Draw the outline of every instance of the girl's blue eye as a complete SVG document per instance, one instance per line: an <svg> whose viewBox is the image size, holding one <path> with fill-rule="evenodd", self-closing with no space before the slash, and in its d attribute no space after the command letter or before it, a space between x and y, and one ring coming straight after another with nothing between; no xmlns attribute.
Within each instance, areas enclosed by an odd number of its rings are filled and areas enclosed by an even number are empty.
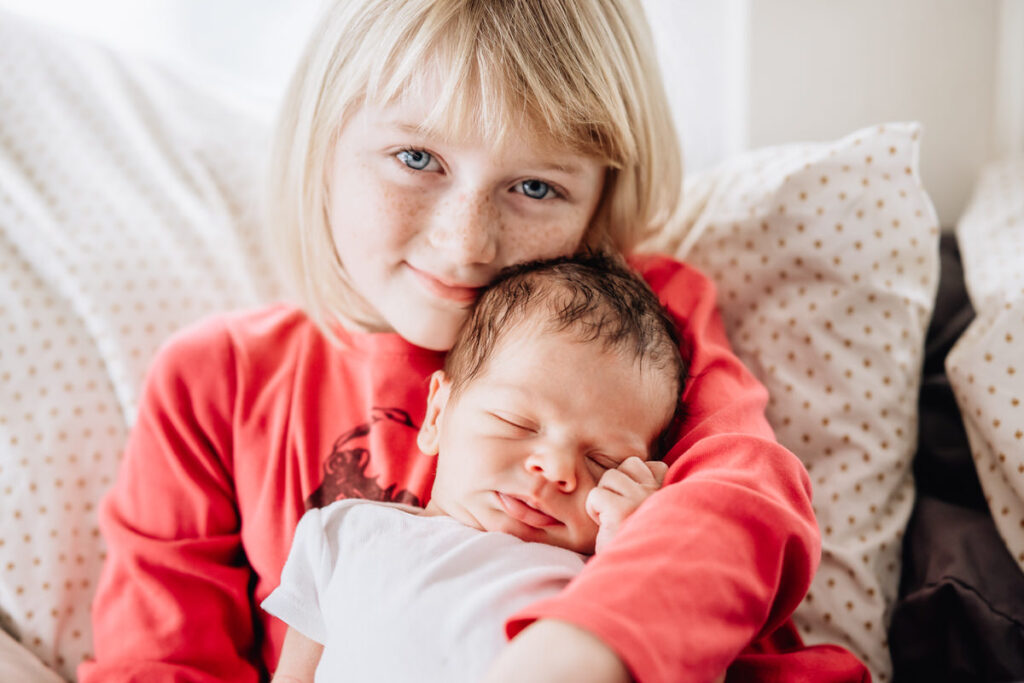
<svg viewBox="0 0 1024 683"><path fill-rule="evenodd" d="M396 155L399 160L403 162L406 166L415 170L423 170L429 165L432 160L432 154L422 150L409 149L403 150Z"/></svg>
<svg viewBox="0 0 1024 683"><path fill-rule="evenodd" d="M549 184L539 180L531 179L520 182L519 187L523 194L531 198L540 200L546 198L550 195L557 196L554 190Z"/></svg>

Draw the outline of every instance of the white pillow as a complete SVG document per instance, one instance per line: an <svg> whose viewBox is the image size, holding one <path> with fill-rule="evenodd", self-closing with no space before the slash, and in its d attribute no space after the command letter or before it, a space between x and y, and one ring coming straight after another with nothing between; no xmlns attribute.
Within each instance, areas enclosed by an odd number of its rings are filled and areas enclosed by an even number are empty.
<svg viewBox="0 0 1024 683"><path fill-rule="evenodd" d="M834 642L849 648L869 666L877 682L892 678L887 639L888 618L898 590L902 537L915 498L911 467L917 436L917 402L925 336L937 288L939 231L936 215L918 176L919 125L897 122L859 131L835 142L766 148L742 155L687 181L683 205L671 229L646 245L675 254L702 269L716 281L724 322L736 352L770 390L769 418L780 441L800 457L812 476L814 507L823 536L823 563L794 619L807 642Z"/></svg>
<svg viewBox="0 0 1024 683"><path fill-rule="evenodd" d="M276 290L255 239L256 192L264 132L248 116L159 71L0 13L0 335L0 587L0 625L49 666L68 678L91 649L89 606L104 554L95 516L98 499L112 483L135 409L143 373L155 349L170 332L207 313L256 303Z"/></svg>
<svg viewBox="0 0 1024 683"><path fill-rule="evenodd" d="M1017 564L1024 570L1024 158L989 164L980 175L970 204L958 223L957 238L963 262L965 283L977 316L946 358L946 369L963 417L979 478L997 528Z"/></svg>

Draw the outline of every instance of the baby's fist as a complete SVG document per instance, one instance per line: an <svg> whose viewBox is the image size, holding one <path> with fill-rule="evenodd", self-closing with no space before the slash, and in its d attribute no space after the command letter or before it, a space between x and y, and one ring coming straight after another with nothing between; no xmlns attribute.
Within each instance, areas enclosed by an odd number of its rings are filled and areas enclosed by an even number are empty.
<svg viewBox="0 0 1024 683"><path fill-rule="evenodd" d="M658 461L646 461L634 456L625 460L615 469L606 471L602 476L597 486L588 493L585 506L587 513L599 527L595 545L595 553L601 551L612 539L625 519L637 509L649 496L660 488L668 468L665 463Z"/></svg>

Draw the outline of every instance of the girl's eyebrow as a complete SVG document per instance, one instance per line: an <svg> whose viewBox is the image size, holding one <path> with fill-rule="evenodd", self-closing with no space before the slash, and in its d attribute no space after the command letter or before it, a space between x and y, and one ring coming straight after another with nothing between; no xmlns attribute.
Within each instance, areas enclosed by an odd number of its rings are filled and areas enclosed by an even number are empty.
<svg viewBox="0 0 1024 683"><path fill-rule="evenodd" d="M569 175L578 175L581 171L580 166L570 163L562 163L550 161L545 161L534 166L537 170L544 171L553 171Z"/></svg>

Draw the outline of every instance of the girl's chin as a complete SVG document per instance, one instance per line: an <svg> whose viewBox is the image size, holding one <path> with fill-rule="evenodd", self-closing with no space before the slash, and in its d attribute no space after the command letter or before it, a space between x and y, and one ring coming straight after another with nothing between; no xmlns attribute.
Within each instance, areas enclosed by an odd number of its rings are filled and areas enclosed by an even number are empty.
<svg viewBox="0 0 1024 683"><path fill-rule="evenodd" d="M417 315L409 316L395 322L393 328L403 339L416 346L433 351L448 351L454 343L459 328L462 322L462 316L426 316L421 313Z"/></svg>

